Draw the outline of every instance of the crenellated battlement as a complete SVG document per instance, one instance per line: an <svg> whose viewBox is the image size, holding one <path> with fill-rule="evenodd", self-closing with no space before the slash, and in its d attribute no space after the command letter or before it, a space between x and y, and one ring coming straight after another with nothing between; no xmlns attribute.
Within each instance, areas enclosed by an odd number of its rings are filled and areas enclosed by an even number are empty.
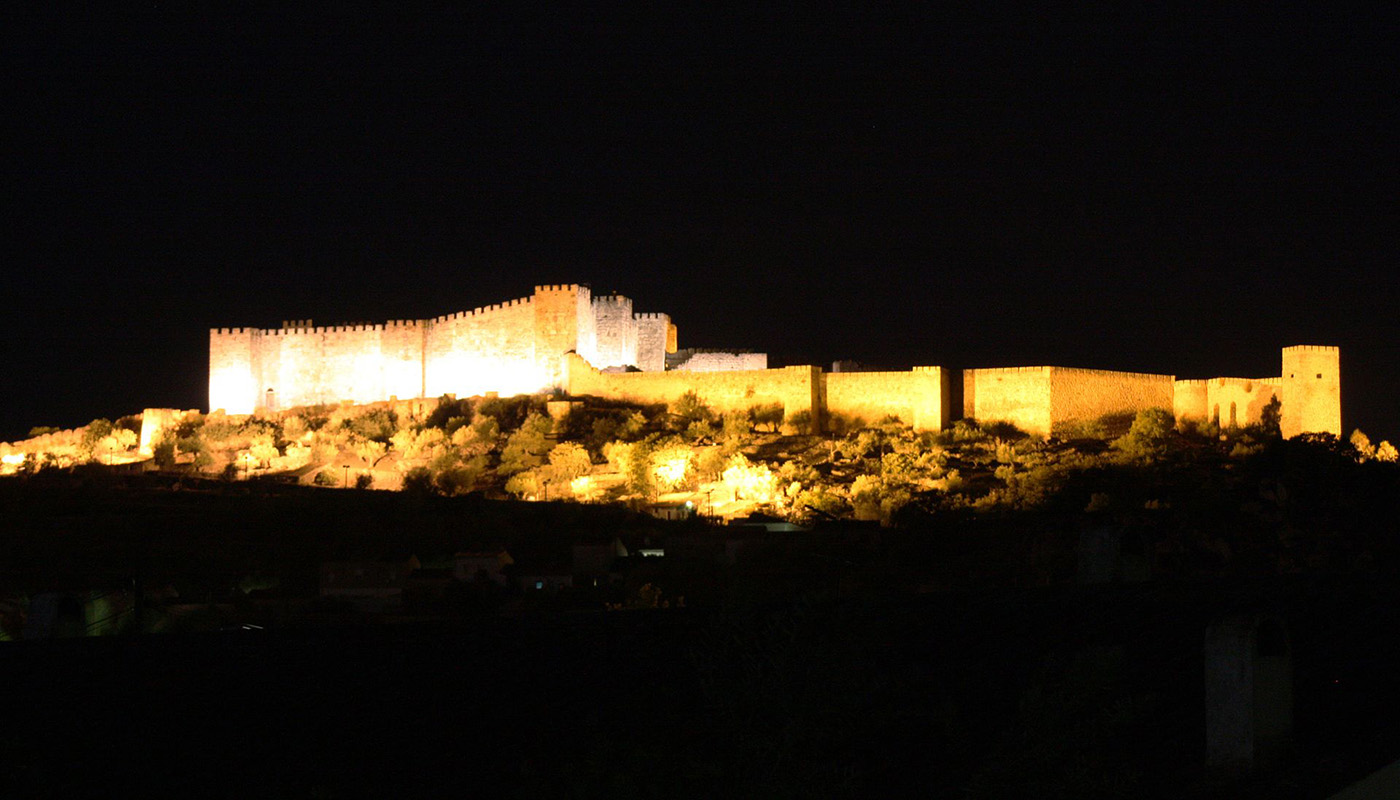
<svg viewBox="0 0 1400 800"><path fill-rule="evenodd" d="M618 294L609 294L605 295L594 295L591 302L595 305L624 306L630 307L633 303L632 299L626 296Z"/></svg>
<svg viewBox="0 0 1400 800"><path fill-rule="evenodd" d="M1307 353L1330 354L1339 354L1339 346L1315 345L1295 345L1282 348L1284 353Z"/></svg>
<svg viewBox="0 0 1400 800"><path fill-rule="evenodd" d="M534 288L536 294L551 293L576 293L581 288L579 284L552 284L548 285L536 285Z"/></svg>
<svg viewBox="0 0 1400 800"><path fill-rule="evenodd" d="M966 370L966 372L974 372L979 374L1002 373L1012 374L1029 373L1037 373L1048 374L1055 367L1045 366L1035 366L1031 367L1003 367L979 368Z"/></svg>
<svg viewBox="0 0 1400 800"><path fill-rule="evenodd" d="M236 328L216 328L210 329L211 334L223 336L240 335L245 335L257 333L261 333L261 329L241 327Z"/></svg>
<svg viewBox="0 0 1400 800"><path fill-rule="evenodd" d="M636 320L669 320L670 318L668 314L657 312L638 312L633 315Z"/></svg>

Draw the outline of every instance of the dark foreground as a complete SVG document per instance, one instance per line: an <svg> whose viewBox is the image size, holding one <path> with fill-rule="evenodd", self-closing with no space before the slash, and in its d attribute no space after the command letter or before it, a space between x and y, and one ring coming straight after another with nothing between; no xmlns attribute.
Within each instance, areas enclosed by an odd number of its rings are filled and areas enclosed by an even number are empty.
<svg viewBox="0 0 1400 800"><path fill-rule="evenodd" d="M879 796L902 789L933 797L1323 797L1400 755L1396 730L1396 606L1365 588L1296 584L1209 594L1151 589L950 595L885 604L797 604L742 611L673 609L485 619L474 622L48 640L0 644L0 697L4 710L3 795L63 797L119 794L232 797L479 796ZM1296 678L1296 732L1289 758L1257 779L1226 783L1204 770L1201 625L1222 609L1269 603L1290 620Z"/></svg>

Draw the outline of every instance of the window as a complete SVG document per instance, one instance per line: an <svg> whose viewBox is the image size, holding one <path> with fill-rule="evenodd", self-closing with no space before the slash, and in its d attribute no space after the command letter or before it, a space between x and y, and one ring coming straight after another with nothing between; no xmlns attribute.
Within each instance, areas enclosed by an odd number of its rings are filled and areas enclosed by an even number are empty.
<svg viewBox="0 0 1400 800"><path fill-rule="evenodd" d="M1317 379L1321 379L1323 377L1322 373L1317 373L1316 376Z"/></svg>
<svg viewBox="0 0 1400 800"><path fill-rule="evenodd" d="M538 590L542 590L544 587L544 581L538 579L535 583L535 588Z"/></svg>

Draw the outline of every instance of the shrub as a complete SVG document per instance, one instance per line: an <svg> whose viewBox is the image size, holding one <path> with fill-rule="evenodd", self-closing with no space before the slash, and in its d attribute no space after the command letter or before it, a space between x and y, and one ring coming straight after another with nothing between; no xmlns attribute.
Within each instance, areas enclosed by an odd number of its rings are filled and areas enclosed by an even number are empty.
<svg viewBox="0 0 1400 800"><path fill-rule="evenodd" d="M482 400L477 407L478 414L495 418L501 432L510 432L519 428L530 417L544 411L543 402L532 396L522 395L508 398L490 397Z"/></svg>
<svg viewBox="0 0 1400 800"><path fill-rule="evenodd" d="M450 435L458 427L465 424L473 418L473 408L471 400L467 398L457 399L444 395L439 399L437 407L428 415L421 427L439 429Z"/></svg>
<svg viewBox="0 0 1400 800"><path fill-rule="evenodd" d="M176 462L176 441L168 436L163 435L152 445L153 459L156 466L161 469L168 469L174 466Z"/></svg>
<svg viewBox="0 0 1400 800"><path fill-rule="evenodd" d="M1153 458L1161 454L1175 427L1175 423L1172 413L1165 409L1153 408L1140 410L1136 415L1127 433L1115 441L1113 446L1129 458L1146 459Z"/></svg>
<svg viewBox="0 0 1400 800"><path fill-rule="evenodd" d="M403 491L420 495L434 492L433 475L426 467L414 467L404 474L402 485ZM317 480L319 478L322 473L318 473Z"/></svg>
<svg viewBox="0 0 1400 800"><path fill-rule="evenodd" d="M679 420L679 427L683 429L688 425L696 421L707 422L713 419L715 415L711 409L699 399L698 395L693 391L686 391L669 406L669 412Z"/></svg>
<svg viewBox="0 0 1400 800"><path fill-rule="evenodd" d="M313 478L314 485L325 487L334 487L340 485L341 479L334 468L318 471Z"/></svg>
<svg viewBox="0 0 1400 800"><path fill-rule="evenodd" d="M374 478L368 473L362 473L356 477L354 485L356 489L363 490L367 490L372 488L374 484Z"/></svg>
<svg viewBox="0 0 1400 800"><path fill-rule="evenodd" d="M748 411L755 427L766 427L769 433L776 433L783 421L784 415L784 406L779 403L753 406Z"/></svg>

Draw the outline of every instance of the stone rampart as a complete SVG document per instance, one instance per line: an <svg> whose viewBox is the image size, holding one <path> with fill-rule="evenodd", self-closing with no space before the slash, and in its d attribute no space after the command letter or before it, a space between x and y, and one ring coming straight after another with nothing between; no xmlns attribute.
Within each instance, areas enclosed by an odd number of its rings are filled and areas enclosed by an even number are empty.
<svg viewBox="0 0 1400 800"><path fill-rule="evenodd" d="M681 351L672 355L667 361L678 361L670 369L682 371L699 371L704 372L746 370L764 370L768 368L767 353L742 353L719 351Z"/></svg>
<svg viewBox="0 0 1400 800"><path fill-rule="evenodd" d="M659 372L665 370L665 354L675 350L675 334L669 316L663 313L643 313L634 315L637 326L637 359L636 366L642 370Z"/></svg>
<svg viewBox="0 0 1400 800"><path fill-rule="evenodd" d="M1209 419L1208 381L1201 379L1179 379L1173 383L1173 404L1172 408L1174 417L1177 421L1186 420L1205 421Z"/></svg>
<svg viewBox="0 0 1400 800"><path fill-rule="evenodd" d="M824 374L826 409L830 415L840 415L855 426L872 424L887 416L894 416L918 430L938 431L947 426L949 415L949 384L947 372L939 367L915 367L909 372L853 372Z"/></svg>
<svg viewBox="0 0 1400 800"><path fill-rule="evenodd" d="M1249 378L1217 377L1205 381L1207 393L1206 402L1206 419L1226 428L1240 427L1260 423L1263 410L1278 393L1281 381L1277 378Z"/></svg>
<svg viewBox="0 0 1400 800"><path fill-rule="evenodd" d="M492 391L508 394L539 391L546 386L546 376L535 360L535 315L534 298L527 297L438 318L427 327L425 334L425 393L431 397L449 393L466 396Z"/></svg>
<svg viewBox="0 0 1400 800"><path fill-rule="evenodd" d="M687 392L694 392L701 401L718 412L743 411L756 406L780 404L788 417L805 411L820 419L822 407L822 385L820 369L812 366L796 366L770 370L714 372L647 372L603 373L575 353L565 356L566 389L570 396L593 396L647 404L672 402Z"/></svg>
<svg viewBox="0 0 1400 800"><path fill-rule="evenodd" d="M596 328L596 345L593 358L583 350L578 351L591 363L600 368L620 366L636 366L638 347L638 325L633 313L633 303L631 299L621 295L604 295L593 298L592 302Z"/></svg>
<svg viewBox="0 0 1400 800"><path fill-rule="evenodd" d="M1050 372L1051 388L1051 402L1050 413L1052 434L1060 426L1092 421L1108 415L1131 414L1151 408L1171 410L1174 404L1173 395L1174 376L1153 374L1058 367L1052 367Z"/></svg>
<svg viewBox="0 0 1400 800"><path fill-rule="evenodd" d="M1051 367L1008 367L964 370L964 416L982 422L1005 421L1033 435L1048 436L1052 431L1051 400L1052 386Z"/></svg>

